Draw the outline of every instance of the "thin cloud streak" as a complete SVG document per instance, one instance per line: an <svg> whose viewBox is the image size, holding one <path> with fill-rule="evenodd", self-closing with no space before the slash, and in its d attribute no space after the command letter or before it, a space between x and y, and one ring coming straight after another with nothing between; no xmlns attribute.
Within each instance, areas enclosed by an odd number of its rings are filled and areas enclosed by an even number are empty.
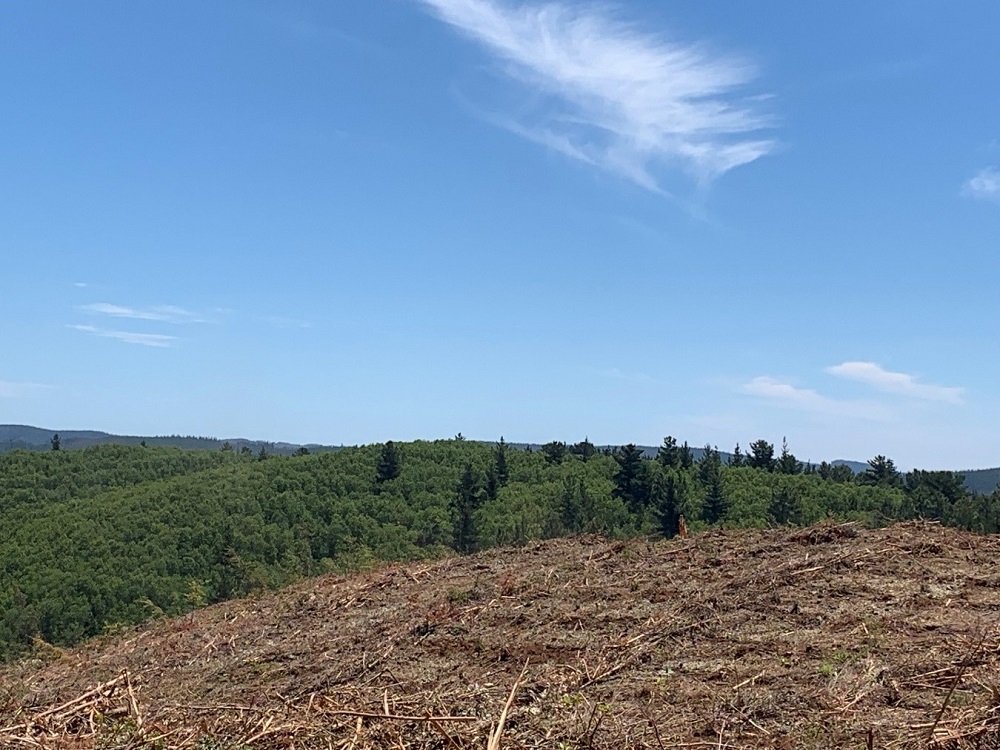
<svg viewBox="0 0 1000 750"><path fill-rule="evenodd" d="M0 380L0 398L19 398L29 396L41 390L46 390L52 386L29 382L16 382Z"/></svg>
<svg viewBox="0 0 1000 750"><path fill-rule="evenodd" d="M875 362L853 361L826 368L827 372L835 376L867 384L882 392L930 401L939 401L956 404L962 403L964 388L919 383L915 376L904 373L887 371Z"/></svg>
<svg viewBox="0 0 1000 750"><path fill-rule="evenodd" d="M511 7L498 0L420 0L444 21L480 43L507 64L506 73L513 80L547 96L546 104L530 119L490 118L513 132L574 159L623 177L646 189L662 192L652 166L661 163L683 170L702 185L736 167L747 164L773 151L774 140L751 135L771 126L771 120L757 111L760 98L738 98L734 93L754 79L754 66L735 57L712 55L704 47L662 41L595 9L557 2Z"/></svg>
<svg viewBox="0 0 1000 750"><path fill-rule="evenodd" d="M758 376L740 387L740 391L744 394L764 399L776 404L802 411L833 416L879 420L885 419L884 410L879 405L863 402L838 400L823 395L811 389L801 388L787 382L768 376Z"/></svg>
<svg viewBox="0 0 1000 750"><path fill-rule="evenodd" d="M1000 202L1000 171L989 168L982 170L963 184L962 194L967 197L995 202Z"/></svg>
<svg viewBox="0 0 1000 750"><path fill-rule="evenodd" d="M617 367L614 367L600 371L600 375L606 378L633 383L649 385L661 384L663 382L646 373L638 372L624 371Z"/></svg>
<svg viewBox="0 0 1000 750"><path fill-rule="evenodd" d="M95 303L81 306L78 308L84 312L122 318L173 323L202 323L207 321L198 314L174 305L164 305L143 309L129 307L108 303Z"/></svg>
<svg viewBox="0 0 1000 750"><path fill-rule="evenodd" d="M97 336L115 339L124 343L160 348L167 348L172 346L177 337L166 335L142 333L117 330L110 330L88 325L70 325L69 327L75 330Z"/></svg>

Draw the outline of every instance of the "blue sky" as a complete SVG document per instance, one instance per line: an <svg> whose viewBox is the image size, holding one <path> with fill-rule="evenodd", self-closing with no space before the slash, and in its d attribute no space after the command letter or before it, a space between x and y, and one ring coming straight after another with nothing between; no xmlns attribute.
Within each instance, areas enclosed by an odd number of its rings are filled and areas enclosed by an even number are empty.
<svg viewBox="0 0 1000 750"><path fill-rule="evenodd" d="M998 465L1000 218L1000 7L989 1L699 3L633 0L619 5L498 0L381 0L377 2L15 2L5 3L0 31L0 422L142 434L176 433L341 444L453 436L658 444L665 435L725 449L760 438L787 443L802 460L891 456L903 467L970 469Z"/></svg>

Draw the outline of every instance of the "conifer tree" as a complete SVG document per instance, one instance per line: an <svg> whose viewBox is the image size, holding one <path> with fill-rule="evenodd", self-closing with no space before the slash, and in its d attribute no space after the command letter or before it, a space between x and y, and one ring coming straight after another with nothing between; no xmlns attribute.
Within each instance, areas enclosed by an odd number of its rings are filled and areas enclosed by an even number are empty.
<svg viewBox="0 0 1000 750"><path fill-rule="evenodd" d="M453 548L464 555L476 551L478 544L478 536L474 517L474 513L479 504L479 484L471 463L467 463L460 479L452 505L453 527Z"/></svg>
<svg viewBox="0 0 1000 750"><path fill-rule="evenodd" d="M725 494L721 478L721 473L715 473L710 478L706 486L706 493L703 505L702 516L706 523L713 524L720 522L724 519L728 510L728 500Z"/></svg>
<svg viewBox="0 0 1000 750"><path fill-rule="evenodd" d="M675 469L668 469L657 473L652 482L651 495L651 504L655 510L658 529L665 538L671 538L677 535L679 531L679 519L684 507L689 490L685 474Z"/></svg>
<svg viewBox="0 0 1000 750"><path fill-rule="evenodd" d="M642 451L633 444L627 444L614 457L619 467L614 476L615 485L612 491L612 496L621 499L632 512L639 515L649 503L650 492L648 478L643 464Z"/></svg>
<svg viewBox="0 0 1000 750"><path fill-rule="evenodd" d="M702 459L699 463L698 470L699 479L705 491L705 498L702 509L702 517L708 524L715 524L723 519L728 509L728 504L722 484L722 464L720 455L717 449L706 446Z"/></svg>
<svg viewBox="0 0 1000 750"><path fill-rule="evenodd" d="M507 450L507 446L502 435L499 442L494 449L494 467L495 481L499 487L505 486L509 481L509 470Z"/></svg>
<svg viewBox="0 0 1000 750"><path fill-rule="evenodd" d="M380 455L376 468L376 483L380 484L396 478L400 475L402 468L402 456L400 450L391 439L385 443L381 448Z"/></svg>
<svg viewBox="0 0 1000 750"><path fill-rule="evenodd" d="M671 436L664 437L663 443L659 448L657 452L656 459L664 468L675 468L680 466L680 450L677 444L676 439Z"/></svg>
<svg viewBox="0 0 1000 750"><path fill-rule="evenodd" d="M543 445L541 449L545 456L547 464L560 464L564 460L566 453L566 444L560 441L552 441Z"/></svg>
<svg viewBox="0 0 1000 750"><path fill-rule="evenodd" d="M868 461L869 468L857 476L858 483L862 484L889 487L903 487L903 478L892 460L882 455L878 455Z"/></svg>
<svg viewBox="0 0 1000 750"><path fill-rule="evenodd" d="M679 450L678 455L680 467L684 469L691 468L694 462L694 458L693 453L688 445L689 444L685 441Z"/></svg>
<svg viewBox="0 0 1000 750"><path fill-rule="evenodd" d="M500 484L497 472L494 466L490 466L487 470L486 475L486 480L484 488L484 493L486 501L492 501L497 499L499 492Z"/></svg>
<svg viewBox="0 0 1000 750"><path fill-rule="evenodd" d="M762 439L752 442L750 446L751 453L748 458L747 465L753 468L770 472L774 470L775 463L774 454L774 446L765 440Z"/></svg>
<svg viewBox="0 0 1000 750"><path fill-rule="evenodd" d="M698 463L698 477L703 486L707 486L709 480L712 475L718 475L721 469L721 457L719 451L708 445L703 448L702 458Z"/></svg>
<svg viewBox="0 0 1000 750"><path fill-rule="evenodd" d="M573 445L570 450L572 454L578 456L583 462L587 461L597 453L597 449L589 440L586 436L585 439L582 441Z"/></svg>
<svg viewBox="0 0 1000 750"><path fill-rule="evenodd" d="M737 468L744 466L746 461L746 458L742 452L740 445L736 443L734 450L729 459L728 465L732 467Z"/></svg>
<svg viewBox="0 0 1000 750"><path fill-rule="evenodd" d="M769 508L769 513L772 523L779 525L787 525L792 521L796 510L796 501L788 489L782 488L780 490L772 491L772 496Z"/></svg>
<svg viewBox="0 0 1000 750"><path fill-rule="evenodd" d="M783 438L781 453L775 465L777 471L782 474L795 475L801 473L803 468L801 462L797 461L796 457L788 450L787 440Z"/></svg>

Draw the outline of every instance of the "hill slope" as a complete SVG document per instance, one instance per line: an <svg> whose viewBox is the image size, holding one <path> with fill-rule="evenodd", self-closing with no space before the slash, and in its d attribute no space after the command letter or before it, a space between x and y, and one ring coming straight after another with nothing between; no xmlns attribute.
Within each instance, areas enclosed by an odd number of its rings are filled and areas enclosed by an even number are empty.
<svg viewBox="0 0 1000 750"><path fill-rule="evenodd" d="M0 425L0 454L15 450L50 450L53 436L58 434L60 439L60 449L71 450L103 445L170 447L203 451L217 451L227 444L235 450L246 449L256 453L263 449L266 453L276 455L291 455L305 446L311 452L333 451L339 448L314 444L304 445L282 442L274 442L237 438L221 439L206 437L173 435L167 436L142 436L120 435L97 431L65 430L54 430L22 425Z"/></svg>
<svg viewBox="0 0 1000 750"><path fill-rule="evenodd" d="M869 531L846 525L763 531L716 531L667 542L607 542L584 536L341 577L327 576L254 600L233 601L57 655L51 663L23 662L0 670L0 745L43 747L134 747L371 748L483 748L514 688L499 747L636 748L696 747L753 748L927 747L932 734L944 748L997 747L1000 637L996 628L999 541L922 522Z"/></svg>

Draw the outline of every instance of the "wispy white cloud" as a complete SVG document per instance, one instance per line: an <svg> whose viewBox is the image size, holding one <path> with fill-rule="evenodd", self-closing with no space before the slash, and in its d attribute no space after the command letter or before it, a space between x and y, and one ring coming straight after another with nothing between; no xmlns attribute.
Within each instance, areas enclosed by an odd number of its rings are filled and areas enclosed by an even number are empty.
<svg viewBox="0 0 1000 750"><path fill-rule="evenodd" d="M19 398L31 395L36 392L50 388L50 386L29 382L16 382L0 380L0 398Z"/></svg>
<svg viewBox="0 0 1000 750"><path fill-rule="evenodd" d="M814 390L800 387L788 382L768 376L758 376L739 388L742 393L767 400L775 404L802 411L829 415L878 420L885 418L885 411L880 405L864 402L835 399L823 395Z"/></svg>
<svg viewBox="0 0 1000 750"><path fill-rule="evenodd" d="M769 376L758 376L742 386L740 390L746 394L783 402L789 405L816 411L824 411L831 410L837 405L834 400L823 396L811 389L805 389Z"/></svg>
<svg viewBox="0 0 1000 750"><path fill-rule="evenodd" d="M163 305L142 309L102 302L79 306L80 310L84 312L122 318L175 323L201 323L206 321L201 315L173 305Z"/></svg>
<svg viewBox="0 0 1000 750"><path fill-rule="evenodd" d="M600 371L600 375L606 378L641 384L661 384L661 381L645 373L640 372L624 371L616 367Z"/></svg>
<svg viewBox="0 0 1000 750"><path fill-rule="evenodd" d="M702 185L733 168L754 161L775 149L774 140L759 134L773 123L759 111L762 97L740 97L738 92L756 76L752 64L730 55L714 54L702 45L674 43L639 31L635 26L615 19L605 10L564 1L514 6L500 0L421 0L443 20L465 33L506 63L507 76L531 89L533 101L542 101L527 117L496 118L512 131L570 157L624 177L645 188L660 191L653 169L655 163L682 169Z"/></svg>
<svg viewBox="0 0 1000 750"><path fill-rule="evenodd" d="M74 286L78 288L85 288L89 285L85 282L76 282L75 281Z"/></svg>
<svg viewBox="0 0 1000 750"><path fill-rule="evenodd" d="M886 370L876 363L872 362L853 361L826 368L827 372L836 376L870 385L880 391L919 399L952 403L961 403L964 392L963 388L920 383L914 375Z"/></svg>
<svg viewBox="0 0 1000 750"><path fill-rule="evenodd" d="M1000 171L991 168L987 168L982 170L963 184L962 194L968 197L996 202L1000 202Z"/></svg>
<svg viewBox="0 0 1000 750"><path fill-rule="evenodd" d="M106 329L88 325L69 325L72 329L97 336L115 339L125 343L161 348L171 347L176 340L174 336Z"/></svg>

